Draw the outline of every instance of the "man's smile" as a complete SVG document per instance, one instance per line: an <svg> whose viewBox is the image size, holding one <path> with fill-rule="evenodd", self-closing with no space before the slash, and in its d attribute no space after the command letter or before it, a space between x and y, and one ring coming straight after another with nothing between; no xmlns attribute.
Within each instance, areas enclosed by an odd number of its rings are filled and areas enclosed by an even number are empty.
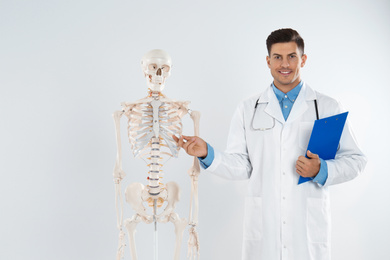
<svg viewBox="0 0 390 260"><path fill-rule="evenodd" d="M291 74L292 72L290 69L289 71L283 70L279 70L278 72L284 76L287 76Z"/></svg>

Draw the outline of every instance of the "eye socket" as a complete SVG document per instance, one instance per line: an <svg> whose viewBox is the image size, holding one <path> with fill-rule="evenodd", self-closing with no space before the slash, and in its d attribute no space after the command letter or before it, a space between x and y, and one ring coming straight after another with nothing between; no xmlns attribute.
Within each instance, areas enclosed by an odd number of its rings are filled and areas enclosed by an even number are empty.
<svg viewBox="0 0 390 260"><path fill-rule="evenodd" d="M166 65L164 65L163 64L162 69L164 72L169 72L170 70L170 66Z"/></svg>
<svg viewBox="0 0 390 260"><path fill-rule="evenodd" d="M151 70L157 70L157 65L155 64L149 64L148 69Z"/></svg>

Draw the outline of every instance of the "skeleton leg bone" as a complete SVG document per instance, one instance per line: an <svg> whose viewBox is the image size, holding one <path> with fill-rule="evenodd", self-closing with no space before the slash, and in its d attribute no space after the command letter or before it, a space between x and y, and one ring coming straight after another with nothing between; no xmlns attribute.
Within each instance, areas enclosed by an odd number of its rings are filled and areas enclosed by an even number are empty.
<svg viewBox="0 0 390 260"><path fill-rule="evenodd" d="M175 249L174 260L179 260L180 258L180 249L184 231L188 223L188 222L186 219L182 218L180 218L178 214L174 212L169 217L169 221L170 221L174 224L175 228L175 237L176 235Z"/></svg>
<svg viewBox="0 0 390 260"><path fill-rule="evenodd" d="M168 204L167 205L162 213L157 216L157 220L161 223L165 223L169 221L173 223L175 227L176 242L175 243L174 260L180 260L180 249L184 231L188 223L187 219L180 218L178 214L174 212L176 205L180 199L180 188L178 184L174 182L170 182L166 184L167 195L166 200Z"/></svg>
<svg viewBox="0 0 390 260"><path fill-rule="evenodd" d="M137 214L135 215L134 215L132 219L126 219L124 224L128 232L129 243L130 251L132 258L132 260L137 260L137 254L135 242L135 236L136 228L137 224L141 221L141 217Z"/></svg>
<svg viewBox="0 0 390 260"><path fill-rule="evenodd" d="M126 189L125 194L126 200L131 206L136 213L132 219L127 219L125 222L125 226L128 232L130 251L132 256L132 260L137 260L137 255L135 243L135 238L136 226L141 220L149 225L153 220L153 216L148 215L145 208L143 204L144 199L147 193L144 185L140 183L131 183Z"/></svg>

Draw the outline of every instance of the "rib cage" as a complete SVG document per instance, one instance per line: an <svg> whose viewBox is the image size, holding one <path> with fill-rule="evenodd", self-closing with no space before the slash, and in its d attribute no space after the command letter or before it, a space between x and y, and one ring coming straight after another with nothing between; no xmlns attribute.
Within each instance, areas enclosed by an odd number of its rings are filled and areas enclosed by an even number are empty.
<svg viewBox="0 0 390 260"><path fill-rule="evenodd" d="M153 128L153 108L151 104L152 99L148 99L143 102L130 104L123 104L125 113L128 118L128 135L134 157L150 160L150 157L152 149L152 139L155 135ZM160 107L158 113L159 124L160 154L161 159L178 156L179 149L176 143L172 137L172 135L179 136L182 134L182 125L181 118L185 113L182 109L183 102L170 101L163 99Z"/></svg>

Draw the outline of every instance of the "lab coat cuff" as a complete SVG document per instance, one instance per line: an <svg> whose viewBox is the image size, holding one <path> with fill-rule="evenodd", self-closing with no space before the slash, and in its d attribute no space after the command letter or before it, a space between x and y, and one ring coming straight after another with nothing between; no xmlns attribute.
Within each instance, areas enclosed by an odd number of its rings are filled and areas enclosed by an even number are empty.
<svg viewBox="0 0 390 260"><path fill-rule="evenodd" d="M207 156L204 158L202 158L198 157L198 158L203 169L207 169L212 163L214 159L214 150L212 146L207 143Z"/></svg>
<svg viewBox="0 0 390 260"><path fill-rule="evenodd" d="M325 183L328 177L328 167L326 161L320 158L321 164L320 169L317 175L316 176L313 180L313 182L317 183L318 185L323 186Z"/></svg>

